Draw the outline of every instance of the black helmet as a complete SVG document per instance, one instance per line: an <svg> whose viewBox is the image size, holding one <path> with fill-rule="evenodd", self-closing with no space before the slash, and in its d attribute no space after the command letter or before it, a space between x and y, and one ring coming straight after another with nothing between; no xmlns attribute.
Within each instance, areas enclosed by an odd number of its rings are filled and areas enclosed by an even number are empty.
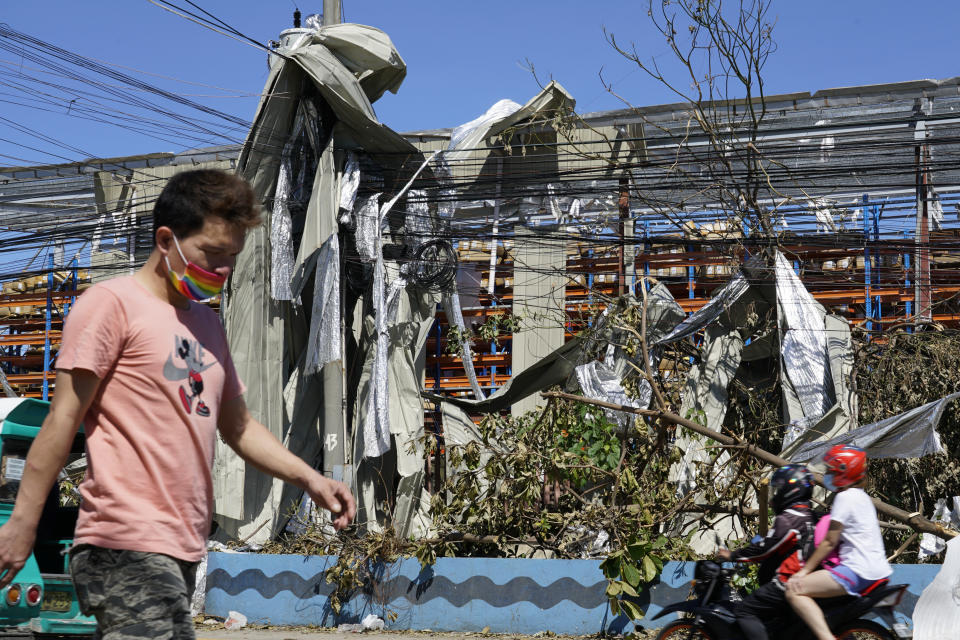
<svg viewBox="0 0 960 640"><path fill-rule="evenodd" d="M770 482L773 493L771 505L777 514L798 503L807 502L811 499L813 482L811 474L805 465L797 464L789 464L776 469Z"/></svg>

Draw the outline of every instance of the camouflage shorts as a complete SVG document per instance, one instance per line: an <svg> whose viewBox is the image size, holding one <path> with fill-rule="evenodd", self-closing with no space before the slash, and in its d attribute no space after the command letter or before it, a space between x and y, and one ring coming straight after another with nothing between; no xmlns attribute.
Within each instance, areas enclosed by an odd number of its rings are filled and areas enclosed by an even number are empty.
<svg viewBox="0 0 960 640"><path fill-rule="evenodd" d="M191 600L198 563L182 561L163 554L102 548L90 545L79 545L71 552L70 569L80 608L85 615L93 615L98 622L95 640L194 640L195 636L191 614Z"/></svg>

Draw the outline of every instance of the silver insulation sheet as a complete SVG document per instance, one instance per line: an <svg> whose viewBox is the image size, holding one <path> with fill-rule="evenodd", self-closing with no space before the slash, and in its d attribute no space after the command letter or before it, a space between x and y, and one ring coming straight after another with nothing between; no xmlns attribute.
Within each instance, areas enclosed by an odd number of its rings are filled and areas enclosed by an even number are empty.
<svg viewBox="0 0 960 640"><path fill-rule="evenodd" d="M407 195L407 199L404 226L404 243L414 248L430 239L433 229L433 221L430 214L427 193L423 190L410 190Z"/></svg>
<svg viewBox="0 0 960 640"><path fill-rule="evenodd" d="M350 215L354 208L361 175L359 161L356 154L350 150L347 155L344 171L341 178L339 208L342 214L340 221L344 223L349 221Z"/></svg>
<svg viewBox="0 0 960 640"><path fill-rule="evenodd" d="M291 285L295 260L292 233L292 220L288 205L291 189L291 170L289 153L285 149L279 170L271 219L270 243L271 249L271 295L276 300L293 300Z"/></svg>
<svg viewBox="0 0 960 640"><path fill-rule="evenodd" d="M784 368L798 396L805 418L809 420L822 416L834 403L828 385L828 360L824 314L820 306L806 289L785 257L777 251L775 264L776 288L780 325L782 332L782 354Z"/></svg>
<svg viewBox="0 0 960 640"><path fill-rule="evenodd" d="M356 215L356 228L355 235L356 249L362 261L366 263L371 263L376 261L378 257L377 253L378 239L380 234L379 203L380 193L376 193L367 197L360 205Z"/></svg>
<svg viewBox="0 0 960 640"><path fill-rule="evenodd" d="M381 238L379 232L376 236L375 249L380 257L374 264L373 299L373 307L375 315L376 340L372 375L367 403L366 419L363 428L364 458L378 457L390 450L390 436L388 404L389 400L387 382L387 363L389 345L386 339L388 330L386 315L385 284L385 267L381 252Z"/></svg>
<svg viewBox="0 0 960 640"><path fill-rule="evenodd" d="M790 459L795 462L818 462L831 447L841 443L864 448L870 458L918 458L928 455L945 452L936 429L947 404L960 397L960 393L954 393L932 402L877 422L862 426L830 440L810 443L798 449Z"/></svg>
<svg viewBox="0 0 960 640"><path fill-rule="evenodd" d="M332 234L321 247L317 257L312 310L306 360L306 374L318 373L324 365L341 359L342 348L341 333L340 280L340 252L338 234Z"/></svg>
<svg viewBox="0 0 960 640"><path fill-rule="evenodd" d="M582 394L592 399L639 408L648 408L651 397L651 391L649 383L641 387L641 398L637 400L628 397L613 366L605 362L592 361L576 367L575 372ZM618 425L621 429L625 429L632 425L635 415L627 412L606 409L605 414L610 421Z"/></svg>
<svg viewBox="0 0 960 640"><path fill-rule="evenodd" d="M721 290L712 297L710 301L699 310L682 321L667 334L653 343L654 345L667 344L695 334L718 318L728 307L736 302L749 288L749 283L742 271L736 274Z"/></svg>

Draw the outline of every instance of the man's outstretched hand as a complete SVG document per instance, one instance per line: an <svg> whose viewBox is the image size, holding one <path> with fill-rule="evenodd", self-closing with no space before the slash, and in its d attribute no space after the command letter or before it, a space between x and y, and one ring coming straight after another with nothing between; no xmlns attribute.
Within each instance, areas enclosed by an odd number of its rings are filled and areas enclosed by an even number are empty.
<svg viewBox="0 0 960 640"><path fill-rule="evenodd" d="M339 530L351 523L356 513L356 505L355 500L346 484L320 475L316 473L306 490L315 504L331 512L331 520L335 529Z"/></svg>
<svg viewBox="0 0 960 640"><path fill-rule="evenodd" d="M14 520L10 520L0 528L0 589L9 585L24 565L32 552L36 536L35 527L27 527L19 526Z"/></svg>

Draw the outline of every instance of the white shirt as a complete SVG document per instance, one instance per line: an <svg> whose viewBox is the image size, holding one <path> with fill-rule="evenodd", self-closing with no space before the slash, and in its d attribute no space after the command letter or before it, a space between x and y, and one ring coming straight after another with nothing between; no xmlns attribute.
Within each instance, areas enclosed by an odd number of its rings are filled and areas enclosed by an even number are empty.
<svg viewBox="0 0 960 640"><path fill-rule="evenodd" d="M834 500L830 515L832 522L837 522L843 525L839 549L839 553L842 563L863 579L874 580L887 577L893 572L887 560L875 508L869 496L861 488L849 488L838 493Z"/></svg>

